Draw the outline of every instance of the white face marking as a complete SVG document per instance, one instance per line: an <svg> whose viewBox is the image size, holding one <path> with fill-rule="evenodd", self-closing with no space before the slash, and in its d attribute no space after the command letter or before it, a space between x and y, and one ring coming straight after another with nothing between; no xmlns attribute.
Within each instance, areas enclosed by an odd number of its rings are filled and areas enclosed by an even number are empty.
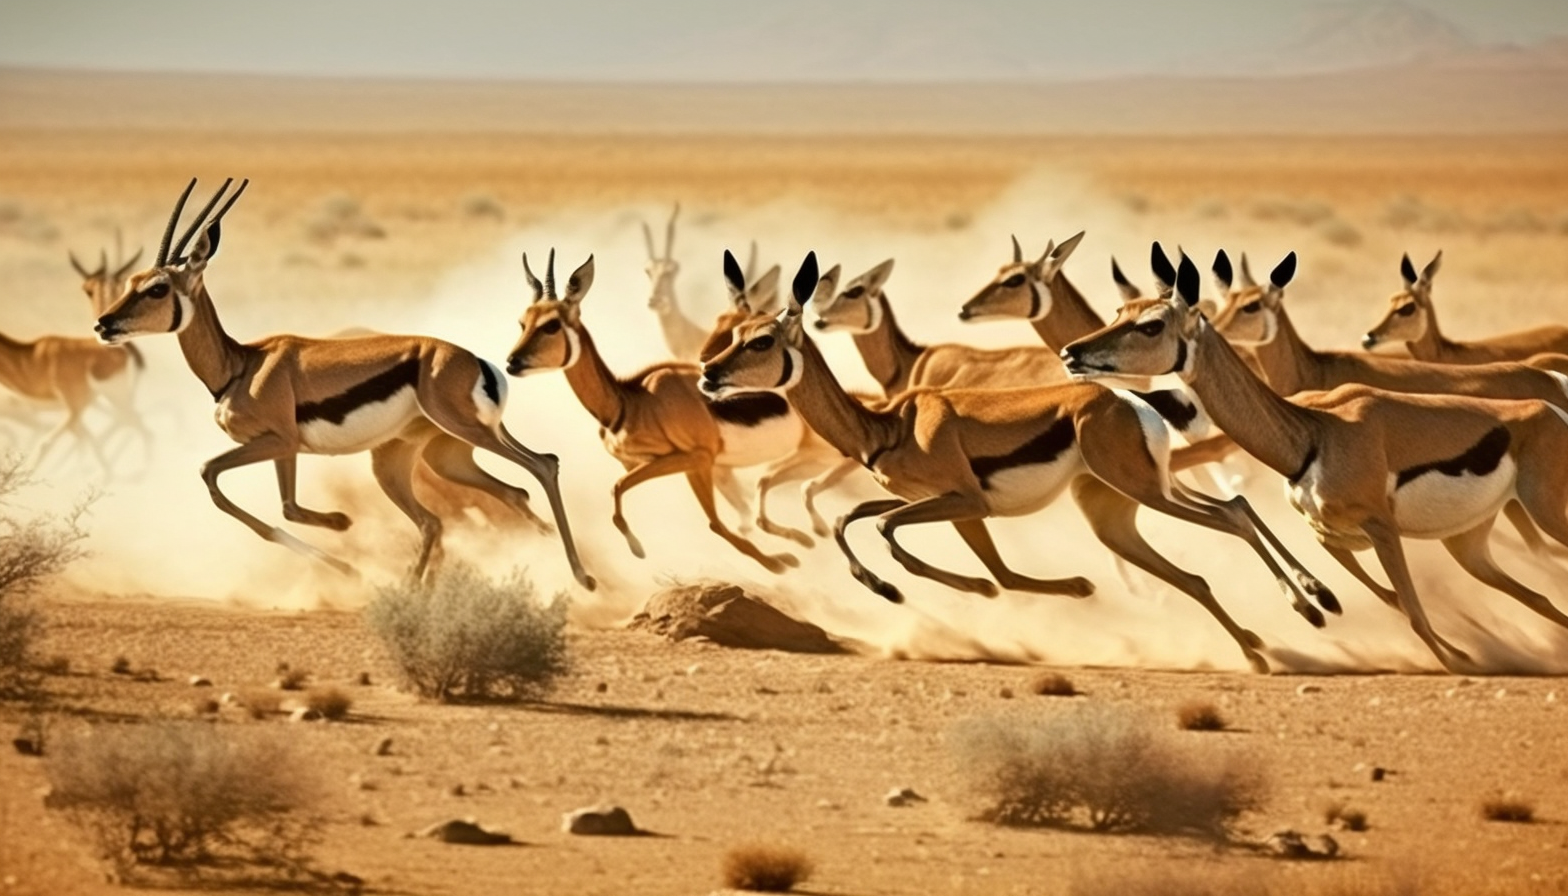
<svg viewBox="0 0 1568 896"><path fill-rule="evenodd" d="M302 445L309 454L349 454L368 450L398 435L409 422L421 415L413 387L404 387L385 400L363 405L350 412L340 424L318 419L301 424L299 428Z"/></svg>

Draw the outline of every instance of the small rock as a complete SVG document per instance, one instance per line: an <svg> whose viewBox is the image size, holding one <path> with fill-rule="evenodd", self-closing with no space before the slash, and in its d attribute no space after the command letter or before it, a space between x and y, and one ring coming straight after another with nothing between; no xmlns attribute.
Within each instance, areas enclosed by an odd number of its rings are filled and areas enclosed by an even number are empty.
<svg viewBox="0 0 1568 896"><path fill-rule="evenodd" d="M373 755L378 756L387 756L392 754L393 739L389 736L385 736L378 741L373 749Z"/></svg>
<svg viewBox="0 0 1568 896"><path fill-rule="evenodd" d="M634 824L627 810L619 806L597 806L582 808L562 814L562 830L570 834L590 836L626 836L641 833Z"/></svg>
<svg viewBox="0 0 1568 896"><path fill-rule="evenodd" d="M318 711L306 706L300 706L290 712L289 717L289 722L309 722L318 721L323 718L322 714Z"/></svg>
<svg viewBox="0 0 1568 896"><path fill-rule="evenodd" d="M364 879L348 872L342 871L338 871L329 878L332 883L348 890L353 893L357 893L361 891L365 883Z"/></svg>
<svg viewBox="0 0 1568 896"><path fill-rule="evenodd" d="M1557 700L1557 696L1555 691L1549 691L1545 697L1545 703L1555 703Z"/></svg>
<svg viewBox="0 0 1568 896"><path fill-rule="evenodd" d="M1320 860L1334 858L1338 853L1338 843L1330 836L1325 834L1310 838L1312 842L1305 836L1293 830L1286 830L1274 834L1265 841L1265 846L1278 857L1297 860Z"/></svg>
<svg viewBox="0 0 1568 896"><path fill-rule="evenodd" d="M884 797L884 803L890 807L905 807L929 801L909 787L891 789Z"/></svg>
<svg viewBox="0 0 1568 896"><path fill-rule="evenodd" d="M13 745L15 749L19 754L27 756L39 756L43 755L43 749L41 744L36 739L24 738L13 738Z"/></svg>
<svg viewBox="0 0 1568 896"><path fill-rule="evenodd" d="M1295 693L1299 696L1304 696L1310 694L1322 693L1323 689L1321 685L1309 683L1305 683L1300 685L1295 689Z"/></svg>
<svg viewBox="0 0 1568 896"><path fill-rule="evenodd" d="M466 795L466 789L462 783L456 783L447 788L446 794L452 797L462 797Z"/></svg>
<svg viewBox="0 0 1568 896"><path fill-rule="evenodd" d="M199 715L207 715L219 713L222 705L216 700L208 698L198 699L192 704L192 708L195 713Z"/></svg>
<svg viewBox="0 0 1568 896"><path fill-rule="evenodd" d="M115 658L111 666L111 673L119 675L129 675L132 670L131 664L128 658L123 656Z"/></svg>
<svg viewBox="0 0 1568 896"><path fill-rule="evenodd" d="M685 675L689 677L697 674L702 668L701 663L693 663L685 669Z"/></svg>
<svg viewBox="0 0 1568 896"><path fill-rule="evenodd" d="M834 801L825 798L817 800L816 807L825 810L838 810L842 808L840 804Z"/></svg>
<svg viewBox="0 0 1568 896"><path fill-rule="evenodd" d="M191 687L212 687L213 685L210 679L199 675L191 675L188 680Z"/></svg>
<svg viewBox="0 0 1568 896"><path fill-rule="evenodd" d="M1374 782L1381 782L1385 780L1388 771L1384 768L1374 766L1370 772L1370 780Z"/></svg>
<svg viewBox="0 0 1568 896"><path fill-rule="evenodd" d="M606 693L608 690L608 686L607 682L601 681L596 684L595 689L596 693Z"/></svg>
<svg viewBox="0 0 1568 896"><path fill-rule="evenodd" d="M366 687L371 685L371 678L369 673L361 671L355 678L355 684L362 687Z"/></svg>
<svg viewBox="0 0 1568 896"><path fill-rule="evenodd" d="M1495 699L1502 699L1506 697L1508 692L1506 688L1500 688L1495 691L1494 695L1493 695Z"/></svg>
<svg viewBox="0 0 1568 896"><path fill-rule="evenodd" d="M1012 699L1014 696L1014 692L1012 688L1004 686L999 689L999 697L1003 699Z"/></svg>
<svg viewBox="0 0 1568 896"><path fill-rule="evenodd" d="M486 830L471 820L454 819L429 826L413 835L418 837L436 839L444 843L470 845L501 845L513 842L511 837L505 833Z"/></svg>
<svg viewBox="0 0 1568 896"><path fill-rule="evenodd" d="M238 697L232 692L225 692L220 696L219 701L224 705L233 705L238 701Z"/></svg>

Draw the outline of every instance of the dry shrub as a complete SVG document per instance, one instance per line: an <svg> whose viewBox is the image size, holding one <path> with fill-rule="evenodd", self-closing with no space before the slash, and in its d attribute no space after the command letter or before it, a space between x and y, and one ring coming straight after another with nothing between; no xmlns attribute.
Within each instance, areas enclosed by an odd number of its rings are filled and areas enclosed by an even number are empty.
<svg viewBox="0 0 1568 896"><path fill-rule="evenodd" d="M1064 675L1054 672L1043 672L1031 677L1029 684L1029 690L1036 695L1047 696L1076 696L1078 692L1071 680Z"/></svg>
<svg viewBox="0 0 1568 896"><path fill-rule="evenodd" d="M1337 217L1333 217L1319 223L1317 230L1324 240L1330 244L1342 248L1353 248L1358 246L1364 241L1361 232L1344 220Z"/></svg>
<svg viewBox="0 0 1568 896"><path fill-rule="evenodd" d="M358 200L350 196L340 195L327 198L306 226L306 235L311 241L322 244L331 244L341 238L380 239L386 237L386 231L365 213Z"/></svg>
<svg viewBox="0 0 1568 896"><path fill-rule="evenodd" d="M1002 825L1073 827L1105 832L1135 832L1225 838L1240 815L1261 806L1265 788L1258 765L1235 753L1195 747L1127 707L1082 704L1068 712L1047 717L998 717L970 721L956 733L954 748L981 804L980 819Z"/></svg>
<svg viewBox="0 0 1568 896"><path fill-rule="evenodd" d="M321 790L306 771L313 765L282 737L252 729L231 731L208 723L160 722L142 725L99 725L60 743L47 764L51 788L47 803L93 835L104 857L124 868L147 865L181 868L217 864L263 865L298 870L320 823L312 810Z"/></svg>
<svg viewBox="0 0 1568 896"><path fill-rule="evenodd" d="M283 664L280 668L280 675L277 681L277 687L282 690L291 691L303 690L310 676L309 670L290 668Z"/></svg>
<svg viewBox="0 0 1568 896"><path fill-rule="evenodd" d="M43 585L81 555L80 542L85 535L77 525L82 507L63 517L40 515L20 516L8 506L8 500L29 483L20 458L12 456L0 460L0 696L26 696L35 692L39 683L38 660L34 653L43 627L43 619L33 605L33 597Z"/></svg>
<svg viewBox="0 0 1568 896"><path fill-rule="evenodd" d="M1490 821L1518 823L1530 823L1534 821L1534 805L1532 801L1516 793L1505 793L1484 800L1479 807L1482 817Z"/></svg>
<svg viewBox="0 0 1568 896"><path fill-rule="evenodd" d="M1190 701L1181 705L1177 711L1177 724L1180 729L1190 731L1220 731L1228 728L1228 722L1214 704L1203 701Z"/></svg>
<svg viewBox="0 0 1568 896"><path fill-rule="evenodd" d="M736 890L783 893L791 891L795 885L807 880L812 871L811 863L804 853L797 849L757 844L734 847L724 857L722 871L724 886Z"/></svg>
<svg viewBox="0 0 1568 896"><path fill-rule="evenodd" d="M242 693L239 701L253 719L260 720L281 712L282 698L276 691L264 688L251 688Z"/></svg>
<svg viewBox="0 0 1568 896"><path fill-rule="evenodd" d="M476 194L466 197L461 204L461 209L464 216L474 219L504 220L506 214L504 205L492 196L485 194Z"/></svg>
<svg viewBox="0 0 1568 896"><path fill-rule="evenodd" d="M532 585L517 572L501 583L489 580L468 564L449 563L431 582L401 584L383 589L365 611L366 624L386 645L406 684L423 696L440 700L528 699L547 689L568 667L565 633L567 602L562 595L543 607L536 601Z"/></svg>
<svg viewBox="0 0 1568 896"><path fill-rule="evenodd" d="M1365 832L1369 827L1366 813L1362 810L1350 807L1339 801L1328 803L1323 812L1324 823L1331 825L1338 825L1341 829L1354 832Z"/></svg>
<svg viewBox="0 0 1568 896"><path fill-rule="evenodd" d="M353 698L344 691L336 687L311 688L306 697L306 706L328 720L338 721L346 717L353 704Z"/></svg>

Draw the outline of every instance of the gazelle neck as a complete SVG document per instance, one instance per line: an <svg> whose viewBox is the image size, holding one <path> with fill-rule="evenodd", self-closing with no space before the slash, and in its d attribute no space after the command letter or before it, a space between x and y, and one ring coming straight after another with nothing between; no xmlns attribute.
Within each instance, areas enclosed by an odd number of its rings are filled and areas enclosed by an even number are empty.
<svg viewBox="0 0 1568 896"><path fill-rule="evenodd" d="M244 370L249 350L227 334L222 326L204 280L190 298L192 319L178 334L179 344L190 368L202 382L214 399L218 399Z"/></svg>
<svg viewBox="0 0 1568 896"><path fill-rule="evenodd" d="M1279 395L1288 396L1304 390L1326 388L1317 353L1302 340L1282 306L1273 312L1275 319L1275 333L1270 341L1248 346L1257 362L1268 385Z"/></svg>
<svg viewBox="0 0 1568 896"><path fill-rule="evenodd" d="M625 402L623 396L624 387L618 378L611 372L598 351L586 328L579 325L570 331L576 336L578 357L565 371L566 379L579 400L601 426L616 430L624 417Z"/></svg>
<svg viewBox="0 0 1568 896"><path fill-rule="evenodd" d="M870 467L877 457L897 443L899 419L896 414L871 411L846 392L813 342L809 338L802 340L802 369L799 382L785 394L788 400L808 426L846 457L853 458Z"/></svg>
<svg viewBox="0 0 1568 896"><path fill-rule="evenodd" d="M1423 333L1418 340L1406 342L1406 346L1412 358L1423 361L1443 362L1456 346L1443 336L1439 326L1435 309L1428 300L1425 311L1427 324Z"/></svg>
<svg viewBox="0 0 1568 896"><path fill-rule="evenodd" d="M673 295L669 295L656 311L662 333L668 348L675 358L681 360L695 360L708 336L708 332L684 314L679 307Z"/></svg>
<svg viewBox="0 0 1568 896"><path fill-rule="evenodd" d="M915 364L925 348L914 342L904 333L896 320L890 304L882 291L869 300L880 303L879 323L874 329L853 334L853 339L867 369L888 396L896 395L908 388Z"/></svg>
<svg viewBox="0 0 1568 896"><path fill-rule="evenodd" d="M1102 329L1105 325L1104 321L1087 302L1081 292L1071 283L1063 272L1059 271L1045 285L1051 296L1050 311L1042 317L1031 319L1031 324L1047 346L1057 352L1073 341ZM1039 282L1035 281L1034 288L1039 288Z"/></svg>
<svg viewBox="0 0 1568 896"><path fill-rule="evenodd" d="M1197 395L1216 426L1234 440L1238 446L1265 464L1293 481L1300 477L1315 455L1314 438L1319 413L1290 403L1253 374L1229 343L1204 321L1200 325L1184 378Z"/></svg>

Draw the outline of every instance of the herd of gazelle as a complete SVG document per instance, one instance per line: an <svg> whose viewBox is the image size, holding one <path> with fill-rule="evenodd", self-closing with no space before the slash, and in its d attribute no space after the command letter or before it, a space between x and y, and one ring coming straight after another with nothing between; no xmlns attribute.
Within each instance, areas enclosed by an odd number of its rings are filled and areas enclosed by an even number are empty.
<svg viewBox="0 0 1568 896"><path fill-rule="evenodd" d="M1538 554L1568 535L1568 354L1568 327L1544 328L1474 343L1448 341L1438 329L1430 290L1441 256L1420 271L1403 259L1404 287L1363 343L1406 342L1413 359L1313 350L1295 332L1283 301L1297 264L1292 252L1259 284L1243 255L1239 278L1223 251L1212 265L1221 300L1199 303L1199 270L1184 253L1174 266L1156 243L1150 256L1157 292L1148 298L1112 263L1122 305L1108 324L1062 272L1082 233L1030 259L1014 238L1012 259L961 308L960 319L1021 318L1032 322L1043 345L999 350L916 343L901 330L886 292L892 259L841 286L839 266L823 271L809 253L781 299L778 267L759 276L724 253L730 305L711 327L691 321L676 302L673 214L661 250L645 225L653 309L674 359L621 377L598 352L580 310L595 277L592 256L557 288L553 249L539 280L525 255L522 272L533 293L504 369L439 338L374 334L322 339L283 334L241 344L223 330L203 276L219 245L222 219L246 188L226 182L174 239L194 179L179 197L151 266L133 273L137 258L89 269L71 257L95 308L100 345L52 337L29 344L0 340L0 381L19 394L64 405L68 418L50 437L75 429L96 385L141 362L126 339L174 332L189 366L213 397L217 424L239 445L202 465L213 503L262 537L346 570L346 564L232 503L218 486L223 471L267 461L275 466L284 520L342 531L347 515L304 508L294 495L297 455L370 452L376 481L422 535L412 574L426 576L439 560L443 522L414 495L415 470L482 492L545 532L524 491L489 475L473 458L478 447L521 466L542 485L574 576L586 589L596 587L579 558L558 487L558 458L526 449L502 424L507 375L560 370L626 473L613 484L613 521L635 556L645 555L621 508L626 491L655 477L684 474L716 535L774 573L799 563L790 553L769 553L722 521L715 497L750 513L735 470L761 466L756 527L808 547L812 536L773 522L765 512L768 489L802 478L815 533L833 535L857 581L891 601L901 592L858 560L845 535L850 523L872 517L893 558L914 575L989 597L1001 588L1084 598L1094 590L1087 578L1033 578L1007 566L988 532L987 519L1031 514L1069 491L1096 537L1116 555L1192 597L1220 623L1255 670L1268 670L1261 639L1229 617L1204 579L1175 565L1147 543L1136 526L1140 506L1234 536L1255 551L1300 614L1317 627L1341 608L1335 596L1296 560L1241 496L1211 497L1174 475L1240 449L1286 478L1288 496L1330 555L1383 600L1398 608L1445 668L1470 669L1470 657L1432 629L1415 591L1401 538L1439 539L1466 572L1566 628L1568 616L1495 565L1488 535L1500 511ZM991 576L985 579L935 567L900 544L899 529L949 522ZM882 395L846 392L804 326L809 305L818 333L849 332ZM859 467L890 495L858 504L829 528L811 501ZM1381 584L1355 558L1370 547L1390 584ZM1180 388L1151 390L1150 382L1175 376Z"/></svg>

